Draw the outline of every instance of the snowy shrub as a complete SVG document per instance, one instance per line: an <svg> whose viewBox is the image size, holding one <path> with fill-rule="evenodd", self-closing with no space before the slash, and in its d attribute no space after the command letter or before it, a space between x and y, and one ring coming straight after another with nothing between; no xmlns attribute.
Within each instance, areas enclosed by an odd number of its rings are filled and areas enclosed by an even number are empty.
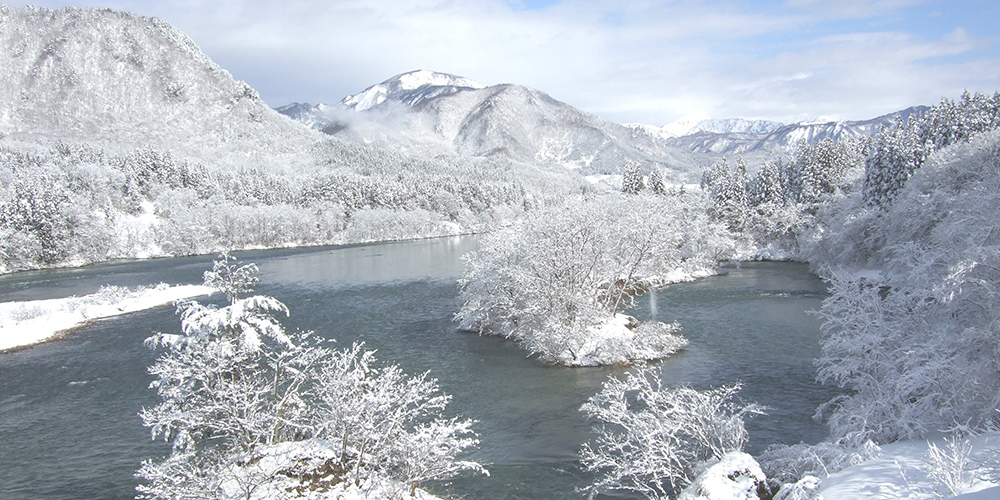
<svg viewBox="0 0 1000 500"><path fill-rule="evenodd" d="M8 309L7 318L10 322L15 323L26 321L45 316L46 314L50 314L50 310L38 305L24 304L20 304L17 308L9 310Z"/></svg>
<svg viewBox="0 0 1000 500"><path fill-rule="evenodd" d="M600 345L607 353L616 350L600 339L603 331L630 345L637 335L618 328L602 328L616 321L614 316L630 305L634 295L652 287L711 273L718 259L728 257L732 243L724 229L708 220L698 197L691 195L671 197L615 194L579 200L531 213L523 220L483 236L479 250L467 256L461 296L464 303L457 316L464 329L514 339L547 362L567 364L602 364L620 362L621 356L606 359L594 350ZM645 350L659 344L663 328L651 332ZM630 361L642 358L634 353L623 356ZM665 350L653 358L670 354Z"/></svg>
<svg viewBox="0 0 1000 500"><path fill-rule="evenodd" d="M819 492L821 481L815 476L808 475L795 482L783 485L774 496L772 500L822 500L822 496Z"/></svg>
<svg viewBox="0 0 1000 500"><path fill-rule="evenodd" d="M934 443L928 443L928 451L921 468L933 481L936 487L943 489L951 496L958 495L965 488L971 485L974 478L972 467L972 443L959 434L953 434L945 439L945 446L941 449Z"/></svg>
<svg viewBox="0 0 1000 500"><path fill-rule="evenodd" d="M570 327L553 322L548 323L542 334L528 335L521 343L531 352L537 353L542 361L548 363L558 363L579 366L626 365L668 357L686 347L689 343L680 333L680 325L651 321L640 324L635 318L620 313L604 321L596 319L588 325L580 321Z"/></svg>
<svg viewBox="0 0 1000 500"><path fill-rule="evenodd" d="M877 458L881 453L881 449L872 441L854 444L843 441L836 442L824 441L813 445L802 443L791 445L778 444L770 446L756 458L768 478L788 484L794 483L809 476L828 476L849 467Z"/></svg>
<svg viewBox="0 0 1000 500"><path fill-rule="evenodd" d="M682 489L694 480L697 468L709 459L719 460L729 452L741 451L748 438L744 425L744 417L763 413L762 406L734 401L741 384L701 391L686 387L669 387L664 385L660 367L641 367L628 372L624 378L609 377L599 393L591 397L581 409L589 418L599 421L594 430L599 436L591 443L585 444L581 450L581 460L585 468L598 474L594 483L585 489L592 498L599 493L615 490L633 491L649 498L663 498Z"/></svg>
<svg viewBox="0 0 1000 500"><path fill-rule="evenodd" d="M478 444L470 421L442 415L450 397L439 393L436 381L425 374L415 377L404 374L396 365L378 366L373 353L358 345L342 350L329 349L308 333L286 333L274 315L288 313L286 306L272 297L261 296L241 297L255 280L255 265L241 266L224 255L205 279L229 295L230 305L218 308L191 302L181 305L182 335L159 333L146 342L166 350L150 369L161 403L140 413L153 438L161 436L172 443L172 455L161 461L147 460L139 471L139 499L199 498L248 499L298 498L305 491L327 491L346 482L360 488L389 481L400 485L393 499L414 494L422 482L449 478L465 470L484 471L476 462L458 460L458 455Z"/></svg>

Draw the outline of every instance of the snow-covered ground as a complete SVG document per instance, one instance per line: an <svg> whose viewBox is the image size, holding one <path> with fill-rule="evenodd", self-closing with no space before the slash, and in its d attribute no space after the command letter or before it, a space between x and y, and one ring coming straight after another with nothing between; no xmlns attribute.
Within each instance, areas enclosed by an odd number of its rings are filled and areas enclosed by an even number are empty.
<svg viewBox="0 0 1000 500"><path fill-rule="evenodd" d="M162 283L152 287L142 287L131 289L119 287L104 287L95 294L56 299L0 303L0 351L37 344L53 338L63 332L95 320L170 304L179 300L211 294L212 288L201 285L184 285L170 286Z"/></svg>
<svg viewBox="0 0 1000 500"><path fill-rule="evenodd" d="M901 499L914 500L933 499L953 496L943 484L936 484L926 471L931 442L940 450L947 451L947 441L942 437L927 441L921 440L903 441L882 446L881 457L848 468L821 479L820 492L823 500L890 500ZM976 471L983 461L990 463L989 456L996 458L1000 449L1000 433L987 433L971 437L970 464L964 477L957 498L964 500L1000 500L1000 485L980 478L982 470Z"/></svg>

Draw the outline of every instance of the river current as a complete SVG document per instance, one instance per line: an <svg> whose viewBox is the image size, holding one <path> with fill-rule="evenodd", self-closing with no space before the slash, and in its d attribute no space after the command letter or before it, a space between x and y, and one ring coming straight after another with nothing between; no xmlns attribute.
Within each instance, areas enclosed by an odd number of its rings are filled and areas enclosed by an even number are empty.
<svg viewBox="0 0 1000 500"><path fill-rule="evenodd" d="M447 413L475 419L481 445L471 458L486 463L491 474L429 485L428 489L443 496L472 499L579 499L592 476L578 468L577 451L591 436L590 425L578 409L610 375L622 374L625 368L563 368L542 366L510 342L459 332L451 318L459 306L457 282L462 270L461 255L476 248L475 236L371 245L237 253L239 260L259 263L261 281L256 292L276 297L290 307L286 328L312 330L345 346L362 340L381 362L398 364L411 375L428 370L453 399ZM157 355L142 344L153 331L179 332L180 324L173 308L164 307L101 321L74 331L62 339L0 356L0 499L125 499L134 497L134 472L143 460L163 456L170 448L161 441L153 441L136 413L158 402L146 370ZM817 406L835 395L835 389L816 384L812 361L819 353L819 321L806 311L818 308L826 293L824 284L798 263L748 263L724 269L721 275L657 290L639 298L631 314L643 319L680 322L691 346L661 364L666 381L705 389L742 380L742 398L769 406L768 415L748 420L751 454L773 443L817 442L826 436L825 427L810 419ZM0 277L0 301L44 299L92 293L103 285L133 286L159 283L200 283L202 273L211 267L211 256L102 264L78 269L23 273Z"/></svg>

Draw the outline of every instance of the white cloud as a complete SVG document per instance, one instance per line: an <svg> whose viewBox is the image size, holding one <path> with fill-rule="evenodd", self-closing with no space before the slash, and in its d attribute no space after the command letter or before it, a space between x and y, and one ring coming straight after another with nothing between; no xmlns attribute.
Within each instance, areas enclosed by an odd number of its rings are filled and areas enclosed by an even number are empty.
<svg viewBox="0 0 1000 500"><path fill-rule="evenodd" d="M487 84L518 83L538 88L565 102L615 121L663 124L687 114L702 113L719 117L738 116L787 120L825 115L864 119L908 105L933 103L943 95L956 96L964 89L991 91L1000 88L995 31L986 34L938 15L936 23L953 22L944 29L918 30L911 20L933 17L954 3L912 0L795 0L763 4L689 0L620 2L608 0L566 0L535 8L532 2L493 0L418 0L392 3L373 0L305 1L211 1L147 2L116 0L109 5L165 19L189 34L208 54L237 77L252 83L272 106L295 101L332 102L396 74L419 68L450 72ZM66 2L55 0L40 4L57 6Z"/></svg>

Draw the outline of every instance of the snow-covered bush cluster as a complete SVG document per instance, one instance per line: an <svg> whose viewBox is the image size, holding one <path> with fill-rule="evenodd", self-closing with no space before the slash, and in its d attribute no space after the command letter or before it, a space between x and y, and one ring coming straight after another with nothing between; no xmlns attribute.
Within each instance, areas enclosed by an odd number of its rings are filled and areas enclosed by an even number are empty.
<svg viewBox="0 0 1000 500"><path fill-rule="evenodd" d="M172 453L162 461L147 460L137 474L143 482L138 488L139 498L156 499L195 498L250 499L299 498L311 492L333 495L350 490L378 491L379 498L409 498L424 481L445 479L465 471L484 471L478 463L458 459L460 454L478 444L471 420L443 416L451 397L440 393L436 381L425 374L409 377L396 366L377 364L373 353L356 344L340 351L326 346L308 333L286 333L274 315L289 313L285 305L270 296L240 297L253 287L255 266L240 266L225 254L205 280L230 297L230 304L220 308L189 302L180 306L183 334L158 334L146 340L148 345L166 350L150 369L161 403L140 413L154 438L161 436L172 443Z"/></svg>
<svg viewBox="0 0 1000 500"><path fill-rule="evenodd" d="M618 364L665 357L685 345L675 337L679 326L661 325L642 329L620 315L636 293L654 287L712 273L718 260L729 257L732 245L726 230L706 217L702 196L695 194L672 196L628 196L615 193L570 201L563 205L532 212L516 223L483 236L479 250L468 256L460 294L464 303L458 315L464 329L513 339L546 362L568 365Z"/></svg>
<svg viewBox="0 0 1000 500"><path fill-rule="evenodd" d="M700 467L722 459L730 453L741 451L749 438L744 426L744 417L762 414L765 409L757 404L740 402L735 398L741 386L737 384L701 391L686 387L669 387L663 383L661 368L653 366L634 369L621 378L610 377L600 392L592 397L581 409L590 418L598 421L595 431L598 435L594 442L585 444L581 451L581 461L586 468L599 474L594 483L586 488L592 498L598 493L619 490L637 492L649 498L664 498L675 495L696 480ZM753 475L763 481L763 473ZM750 459L757 471L759 467Z"/></svg>

